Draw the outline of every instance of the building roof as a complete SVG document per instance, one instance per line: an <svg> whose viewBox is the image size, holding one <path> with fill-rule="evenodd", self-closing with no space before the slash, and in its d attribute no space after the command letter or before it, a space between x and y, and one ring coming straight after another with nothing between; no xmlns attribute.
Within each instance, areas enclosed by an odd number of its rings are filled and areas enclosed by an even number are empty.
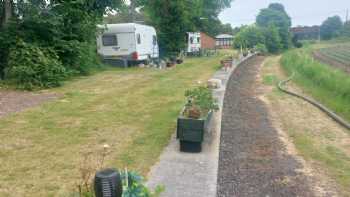
<svg viewBox="0 0 350 197"><path fill-rule="evenodd" d="M233 38L233 36L228 34L219 34L221 35L217 35L216 38L218 39L229 38Z"/></svg>

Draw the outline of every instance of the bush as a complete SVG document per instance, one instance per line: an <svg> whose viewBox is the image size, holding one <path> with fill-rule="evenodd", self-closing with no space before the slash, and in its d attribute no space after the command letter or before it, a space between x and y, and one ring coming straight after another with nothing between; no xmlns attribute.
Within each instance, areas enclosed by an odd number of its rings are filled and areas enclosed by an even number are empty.
<svg viewBox="0 0 350 197"><path fill-rule="evenodd" d="M268 53L268 51L265 45L263 44L258 44L255 48L257 52L258 52L263 55L264 55Z"/></svg>
<svg viewBox="0 0 350 197"><path fill-rule="evenodd" d="M205 115L211 110L217 110L218 106L214 98L210 89L206 87L198 87L194 89L186 91L185 96L187 97L187 101L185 113L184 115L192 118L190 113L188 112L198 112L200 113L197 117L197 113L194 118L198 118Z"/></svg>
<svg viewBox="0 0 350 197"><path fill-rule="evenodd" d="M80 75L78 74L80 74L84 75L89 74L91 69L95 67L99 64L97 60L96 49L93 44L91 44L87 42L80 42L76 40L69 41L61 40L56 43L54 47L58 54L59 58L65 66L68 71L74 74Z"/></svg>
<svg viewBox="0 0 350 197"><path fill-rule="evenodd" d="M154 192L154 193L150 191L150 189L146 187L144 182L144 178L138 174L139 173L133 172L125 171L125 173L121 173L121 177L123 180L123 197L157 197L163 192L164 188L160 186L157 186Z"/></svg>
<svg viewBox="0 0 350 197"><path fill-rule="evenodd" d="M5 79L15 82L18 87L21 88L30 90L36 87L44 88L53 87L59 86L61 81L66 77L66 70L59 60L57 55L52 48L45 48L23 42L22 40L18 40L15 46L10 49L8 60L8 65L5 70Z"/></svg>

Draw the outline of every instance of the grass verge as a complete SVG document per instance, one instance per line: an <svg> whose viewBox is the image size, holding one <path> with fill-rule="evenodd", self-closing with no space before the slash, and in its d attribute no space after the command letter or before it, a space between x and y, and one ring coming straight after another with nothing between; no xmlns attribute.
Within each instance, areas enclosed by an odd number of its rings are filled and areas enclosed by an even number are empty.
<svg viewBox="0 0 350 197"><path fill-rule="evenodd" d="M278 117L283 129L288 135L295 146L297 153L303 157L305 161L313 167L313 174L316 184L327 191L330 190L336 190L340 196L350 196L350 190L348 186L350 185L350 140L348 131L340 126L316 108L313 106L299 99L279 92L275 83L266 83L264 79L274 75L279 80L287 78L281 65L279 57L269 57L266 61L262 70L262 78L264 84L271 88L267 95L267 97L270 103L269 106ZM300 88L293 83L294 81L289 84L289 88L300 93ZM335 196L331 193L324 193L320 196ZM299 81L300 86L308 92L310 91L300 82Z"/></svg>
<svg viewBox="0 0 350 197"><path fill-rule="evenodd" d="M130 69L112 69L90 76L73 79L64 86L49 91L62 95L60 99L26 111L12 115L0 120L0 196L66 196L72 190L79 179L79 166L83 159L83 155L93 152L99 152L105 144L109 144L111 153L105 159L106 165L118 168L127 168L138 171L146 175L149 169L157 160L162 150L167 144L175 128L177 116L184 102L184 94L185 90L197 85L199 80L205 82L219 67L220 56L214 57L190 58L183 64L171 69L163 70L134 68Z"/></svg>
<svg viewBox="0 0 350 197"><path fill-rule="evenodd" d="M281 63L283 67L288 74L295 72L296 74L293 80L294 81L317 100L325 105L343 117L350 122L350 79L349 75L342 71L338 70L314 60L309 53L310 49L306 49L297 49L286 52L281 59Z"/></svg>

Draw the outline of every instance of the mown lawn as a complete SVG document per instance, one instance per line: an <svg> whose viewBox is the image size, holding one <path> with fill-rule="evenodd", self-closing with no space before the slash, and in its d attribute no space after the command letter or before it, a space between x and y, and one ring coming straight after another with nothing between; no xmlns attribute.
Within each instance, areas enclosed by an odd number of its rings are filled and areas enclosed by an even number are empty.
<svg viewBox="0 0 350 197"><path fill-rule="evenodd" d="M109 144L109 152L105 160L106 166L136 170L146 175L149 169L157 160L162 150L167 144L176 126L176 118L184 102L184 93L186 89L198 85L198 81L206 82L219 67L219 61L223 55L219 56L187 59L185 63L172 69L163 70L134 68L125 70L119 69L112 69L87 77L80 78L66 83L63 87L48 91L63 95L60 99L9 117L0 120L0 196L65 196L72 191L79 180L79 167L85 155L97 155L102 153L104 144Z"/></svg>

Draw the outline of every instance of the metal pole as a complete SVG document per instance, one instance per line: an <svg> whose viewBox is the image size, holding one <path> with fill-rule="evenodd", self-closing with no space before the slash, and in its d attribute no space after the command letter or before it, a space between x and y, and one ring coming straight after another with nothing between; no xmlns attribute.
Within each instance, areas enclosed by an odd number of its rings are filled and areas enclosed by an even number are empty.
<svg viewBox="0 0 350 197"><path fill-rule="evenodd" d="M135 13L135 2L136 1L132 0L130 2L130 8L131 22L135 22L135 18L134 13L135 15L134 11Z"/></svg>

